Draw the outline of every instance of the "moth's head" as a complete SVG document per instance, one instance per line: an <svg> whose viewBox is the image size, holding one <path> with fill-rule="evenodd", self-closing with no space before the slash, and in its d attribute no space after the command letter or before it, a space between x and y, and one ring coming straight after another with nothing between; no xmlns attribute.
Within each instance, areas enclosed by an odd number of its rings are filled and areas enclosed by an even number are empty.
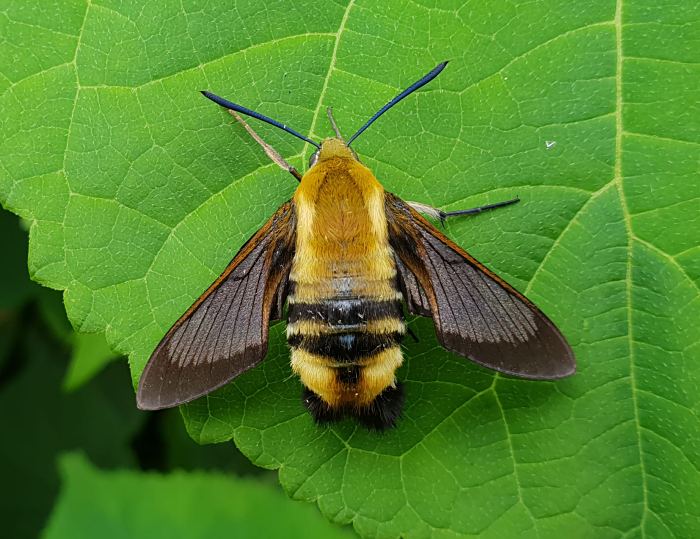
<svg viewBox="0 0 700 539"><path fill-rule="evenodd" d="M336 137L324 139L319 149L312 154L309 161L309 167L313 166L318 162L322 162L329 159L336 158L342 158L346 159L359 160L357 155L353 149L348 146L342 138Z"/></svg>
<svg viewBox="0 0 700 539"><path fill-rule="evenodd" d="M313 167L316 163L325 161L329 159L336 158L350 159L358 161L359 160L355 152L343 138L333 116L331 107L327 107L327 115L332 128L336 136L329 138L323 140L317 150L311 156L309 160L309 168Z"/></svg>

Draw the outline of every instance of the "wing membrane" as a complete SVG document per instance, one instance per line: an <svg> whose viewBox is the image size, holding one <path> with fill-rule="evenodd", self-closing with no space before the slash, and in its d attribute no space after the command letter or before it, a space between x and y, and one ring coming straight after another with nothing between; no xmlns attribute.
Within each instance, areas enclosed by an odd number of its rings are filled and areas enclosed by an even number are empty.
<svg viewBox="0 0 700 539"><path fill-rule="evenodd" d="M446 348L485 366L508 374L535 379L554 379L572 374L576 370L573 352L557 328L534 304L448 239L420 215L399 198L387 193L386 204L390 241L396 254L398 274L409 310L415 314L432 316L439 342Z"/></svg>
<svg viewBox="0 0 700 539"><path fill-rule="evenodd" d="M260 362L266 354L269 321L280 318L286 296L287 282L294 251L295 233L295 217L292 203L288 202L282 206L262 228L244 245L221 275L171 328L154 351L140 379L137 397L138 407L144 409L157 409L171 407L190 401L219 387Z"/></svg>

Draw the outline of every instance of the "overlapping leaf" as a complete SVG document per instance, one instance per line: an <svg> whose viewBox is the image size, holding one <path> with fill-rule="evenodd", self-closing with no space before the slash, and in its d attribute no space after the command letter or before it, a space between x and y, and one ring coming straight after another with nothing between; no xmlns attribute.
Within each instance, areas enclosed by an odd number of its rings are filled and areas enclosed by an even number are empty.
<svg viewBox="0 0 700 539"><path fill-rule="evenodd" d="M103 536L139 538L165 537L190 539L232 535L239 537L269 537L346 539L353 536L349 531L335 528L309 506L291 503L273 486L220 474L178 471L167 476L123 470L105 472L96 469L80 454L64 454L59 462L63 479L63 489L43 535L47 539L58 539L91 536L97 529Z"/></svg>
<svg viewBox="0 0 700 539"><path fill-rule="evenodd" d="M344 424L332 429L316 429L299 404L299 383L291 376L280 326L274 332L267 362L226 388L184 410L190 433L203 443L231 439L259 465L278 468L283 486L297 498L316 501L328 517L353 524L363 536L490 536L689 537L700 533L698 315L700 158L698 8L694 2L538 2L440 3L393 0L379 4L354 0L329 5L280 2L194 5L174 1L146 7L124 2L61 3L52 11L5 5L0 108L2 126L0 188L3 204L31 221L30 266L35 279L65 291L66 307L75 326L87 331L105 331L114 348L130 354L135 381L151 350L172 322L218 274L238 248L295 187L225 115L195 93L205 87L319 137L330 134L322 111L332 104L342 130L351 132L384 102L439 61L452 60L439 79L386 116L354 145L385 186L402 197L454 209L520 195L521 205L448 225L449 235L530 296L562 327L577 351L580 373L553 385L499 378L437 348L428 321L414 323L422 342L406 344L406 366L399 372L407 387L408 407L399 429L380 437ZM307 152L296 140L262 127L265 138L300 165Z"/></svg>

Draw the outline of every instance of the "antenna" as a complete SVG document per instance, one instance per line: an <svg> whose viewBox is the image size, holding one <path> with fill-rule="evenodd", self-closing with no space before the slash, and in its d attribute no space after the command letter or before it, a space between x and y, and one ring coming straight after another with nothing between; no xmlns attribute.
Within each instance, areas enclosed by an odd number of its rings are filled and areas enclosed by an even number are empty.
<svg viewBox="0 0 700 539"><path fill-rule="evenodd" d="M333 108L329 107L327 109L327 115L331 124L332 127L338 139L343 140L343 138L338 128L333 116L332 109Z"/></svg>
<svg viewBox="0 0 700 539"><path fill-rule="evenodd" d="M444 69L448 62L446 61L439 64L431 71L422 78L410 86L386 104L377 112L347 141L347 147L377 119L384 113L403 99L426 84L434 79Z"/></svg>
<svg viewBox="0 0 700 539"><path fill-rule="evenodd" d="M244 114L262 121L279 128L308 143L320 149L320 145L291 128L279 122L259 113L220 97L207 91L200 91L204 96L225 108Z"/></svg>

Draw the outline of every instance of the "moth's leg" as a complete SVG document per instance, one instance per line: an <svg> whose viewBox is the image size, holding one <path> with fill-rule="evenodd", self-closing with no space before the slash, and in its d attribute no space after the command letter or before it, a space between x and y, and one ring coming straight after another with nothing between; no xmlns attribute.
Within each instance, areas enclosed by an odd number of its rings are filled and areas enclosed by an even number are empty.
<svg viewBox="0 0 700 539"><path fill-rule="evenodd" d="M289 172L299 181L301 181L302 175L291 165L272 147L265 142L242 118L237 112L229 109L228 111L246 130L256 142L260 145L271 160L284 170Z"/></svg>
<svg viewBox="0 0 700 539"><path fill-rule="evenodd" d="M494 209L503 207L514 204L520 201L519 197L509 200L463 210L456 210L447 212L422 203L407 201L407 204L417 211L427 216L438 220L444 225L445 220L450 217L465 215L471 215Z"/></svg>

